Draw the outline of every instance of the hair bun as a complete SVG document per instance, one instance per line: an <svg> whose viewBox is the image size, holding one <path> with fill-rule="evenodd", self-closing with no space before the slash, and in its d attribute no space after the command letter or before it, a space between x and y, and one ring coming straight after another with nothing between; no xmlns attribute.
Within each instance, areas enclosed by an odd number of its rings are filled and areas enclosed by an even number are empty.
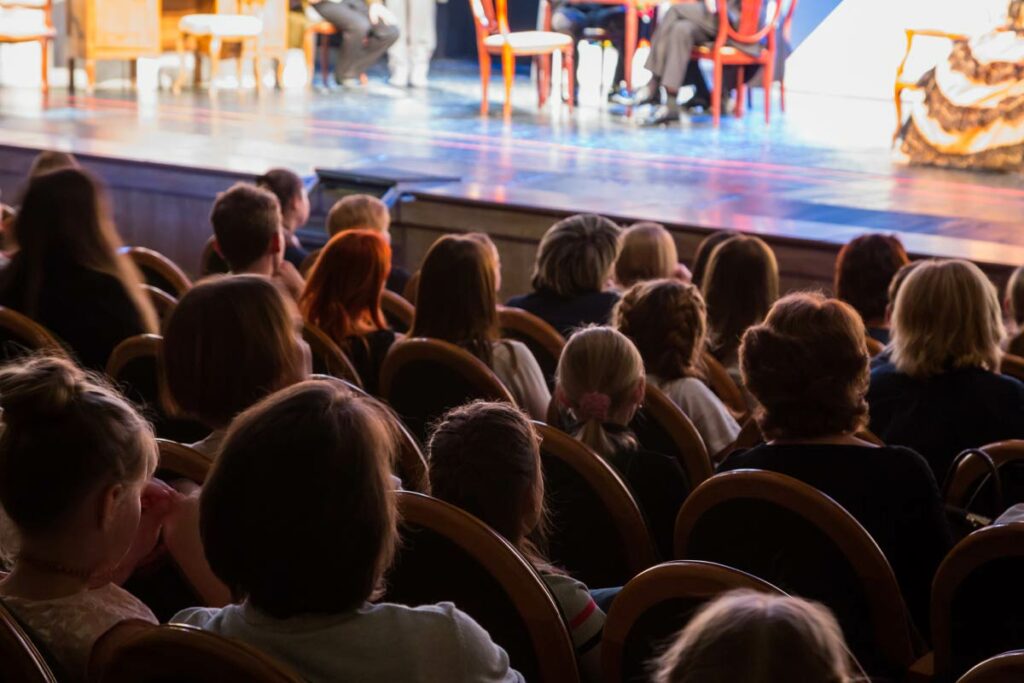
<svg viewBox="0 0 1024 683"><path fill-rule="evenodd" d="M8 423L19 419L58 415L66 410L80 392L87 375L69 360L53 357L39 357L0 369L0 406L4 413L4 420Z"/></svg>

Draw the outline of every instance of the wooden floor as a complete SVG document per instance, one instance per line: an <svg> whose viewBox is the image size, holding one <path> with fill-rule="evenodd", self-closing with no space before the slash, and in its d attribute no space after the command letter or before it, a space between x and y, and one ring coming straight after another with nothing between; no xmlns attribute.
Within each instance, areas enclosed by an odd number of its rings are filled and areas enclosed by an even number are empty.
<svg viewBox="0 0 1024 683"><path fill-rule="evenodd" d="M237 173L258 173L273 165L286 165L306 174L316 167L444 177L450 181L424 187L421 194L437 199L561 212L592 211L630 219L650 219L700 230L732 228L783 239L836 245L863 231L898 232L912 253L962 257L1004 266L1024 263L1024 191L1022 177L914 168L904 165L889 143L894 124L891 103L789 94L788 113L775 111L771 126L764 125L758 90L753 111L744 120L726 119L718 131L703 117L678 127L646 129L615 107L582 107L571 115L555 102L539 113L528 80L521 77L514 96L515 110L511 122L502 122L499 100L493 100L491 118L478 116L479 90L475 64L438 64L432 86L426 91L399 91L383 84L378 73L369 87L356 90L235 92L138 95L118 89L74 96L56 90L45 102L36 91L0 90L0 145L31 148L57 147L91 155ZM492 86L493 98L501 98L500 75Z"/></svg>

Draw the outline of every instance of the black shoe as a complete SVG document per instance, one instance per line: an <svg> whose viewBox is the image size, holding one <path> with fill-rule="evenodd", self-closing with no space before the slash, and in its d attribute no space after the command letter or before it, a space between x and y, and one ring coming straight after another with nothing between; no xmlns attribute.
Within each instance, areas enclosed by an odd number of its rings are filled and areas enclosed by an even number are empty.
<svg viewBox="0 0 1024 683"><path fill-rule="evenodd" d="M628 106L636 106L661 103L661 92L659 87L648 84L638 89L632 93L613 93L609 100L615 103Z"/></svg>
<svg viewBox="0 0 1024 683"><path fill-rule="evenodd" d="M680 122L681 112L677 109L672 109L665 105L661 105L655 109L650 116L639 121L639 125L646 127L652 127L679 124Z"/></svg>
<svg viewBox="0 0 1024 683"><path fill-rule="evenodd" d="M691 111L698 110L709 111L711 107L709 100L702 98L694 97L679 106L685 111Z"/></svg>

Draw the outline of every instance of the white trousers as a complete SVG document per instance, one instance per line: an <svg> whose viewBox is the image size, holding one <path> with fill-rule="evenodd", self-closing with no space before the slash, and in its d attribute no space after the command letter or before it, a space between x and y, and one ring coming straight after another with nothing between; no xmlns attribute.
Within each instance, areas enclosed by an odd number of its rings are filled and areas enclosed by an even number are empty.
<svg viewBox="0 0 1024 683"><path fill-rule="evenodd" d="M407 71L418 66L424 69L428 66L436 45L437 36L436 27L436 0L386 0L387 7L395 14L401 35L388 51L389 65L392 73L399 71Z"/></svg>

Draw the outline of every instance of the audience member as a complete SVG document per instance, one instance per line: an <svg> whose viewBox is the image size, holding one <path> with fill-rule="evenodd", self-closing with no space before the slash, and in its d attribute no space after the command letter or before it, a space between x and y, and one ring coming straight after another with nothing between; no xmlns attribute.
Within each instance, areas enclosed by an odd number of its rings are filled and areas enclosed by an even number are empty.
<svg viewBox="0 0 1024 683"><path fill-rule="evenodd" d="M976 265L962 260L920 262L908 275L897 293L892 319L890 361L873 369L867 398L870 405L871 430L885 442L913 447L927 459L937 479L942 482L954 457L963 450L1006 439L1024 437L1024 383L998 373L1001 360L1000 344L1005 335L996 288Z"/></svg>
<svg viewBox="0 0 1024 683"><path fill-rule="evenodd" d="M308 278L306 288L300 300L300 307L306 320L319 327L339 345L351 361L368 392L376 394L381 363L396 338L395 332L389 329L381 309L381 298L391 265L391 251L388 243L381 234L370 230L350 230L334 236L321 253Z"/></svg>
<svg viewBox="0 0 1024 683"><path fill-rule="evenodd" d="M106 195L100 184L85 172L77 169L64 169L41 175L30 182L13 228L14 237L19 247L9 266L0 274L0 304L23 313L48 329L69 346L82 364L92 369L103 369L113 349L124 339L138 334L157 331L157 316L142 289L142 277L129 258L118 253L121 243L110 214Z"/></svg>
<svg viewBox="0 0 1024 683"><path fill-rule="evenodd" d="M836 260L834 272L834 289L836 298L848 303L859 313L865 324L868 335L885 345L889 342L888 322L886 313L889 287L895 274L910 261L899 238L893 235L867 234L853 239L840 250Z"/></svg>
<svg viewBox="0 0 1024 683"><path fill-rule="evenodd" d="M385 411L370 399L362 398L333 383L310 381L276 393L237 418L200 496L200 528L206 556L213 571L240 602L220 609L194 608L182 611L173 620L244 641L279 659L309 681L522 681L522 677L509 667L508 655L468 616L449 603L414 607L372 601L378 596L398 542L398 514L389 465L396 446Z"/></svg>
<svg viewBox="0 0 1024 683"><path fill-rule="evenodd" d="M742 381L738 369L738 350L742 336L748 328L761 322L779 294L779 274L775 256L770 247L760 238L747 235L738 235L720 243L712 252L700 286L707 306L709 333L709 348L712 353L738 382Z"/></svg>
<svg viewBox="0 0 1024 683"><path fill-rule="evenodd" d="M283 230L281 210L276 196L271 192L246 183L237 183L217 197L210 217L216 241L216 248L234 274L253 274L270 278L282 285L294 299L298 299L304 287L303 279L296 268L284 258L287 241Z"/></svg>
<svg viewBox="0 0 1024 683"><path fill-rule="evenodd" d="M875 539L891 564L917 624L926 630L931 581L940 561L950 547L950 537L938 485L923 457L903 446L878 447L856 436L867 424L868 405L865 399L869 375L864 325L850 305L809 292L786 296L773 306L765 322L747 331L741 350L742 371L748 388L760 404L755 416L767 443L747 451L730 454L721 467L722 471L751 468L775 471L799 479L826 494L850 512Z"/></svg>
<svg viewBox="0 0 1024 683"><path fill-rule="evenodd" d="M175 404L183 411L213 430L211 435L192 447L211 457L215 456L228 427L235 416L270 393L307 378L310 372L310 351L301 334L302 322L294 304L271 282L259 275L214 276L198 283L183 296L167 321L163 349L166 383Z"/></svg>
<svg viewBox="0 0 1024 683"><path fill-rule="evenodd" d="M310 211L310 202L302 179L292 171L282 168L274 168L256 179L256 186L269 191L277 197L281 211L285 240L284 258L298 269L309 254L303 247L295 232L305 225L309 219Z"/></svg>
<svg viewBox="0 0 1024 683"><path fill-rule="evenodd" d="M614 312L614 325L635 344L644 361L648 381L659 387L693 422L712 456L726 450L736 439L741 429L728 409L702 380L701 358L705 348L707 327L705 305L699 291L694 285L666 279L643 282L632 287L624 293Z"/></svg>
<svg viewBox="0 0 1024 683"><path fill-rule="evenodd" d="M448 235L437 240L428 251L421 268L415 316L409 336L437 338L461 346L488 365L508 388L517 403L536 419L545 419L550 396L542 371L530 350L519 341L499 339L496 298L498 275L493 244L488 248L486 236L464 236Z"/></svg>
<svg viewBox="0 0 1024 683"><path fill-rule="evenodd" d="M615 264L615 280L621 288L626 289L641 281L665 278L676 278L682 281L690 281L690 271L683 265L679 263L675 242L671 234L661 224L650 222L639 222L622 231L621 248Z"/></svg>
<svg viewBox="0 0 1024 683"><path fill-rule="evenodd" d="M390 229L391 219L390 211L385 203L374 196L363 194L347 195L336 202L329 211L327 219L327 231L332 237L346 230L373 230L383 235L390 245L391 241ZM392 262L391 269L386 285L387 290L403 296L410 278L410 273L399 265Z"/></svg>
<svg viewBox="0 0 1024 683"><path fill-rule="evenodd" d="M708 234L697 246L692 264L692 282L699 287L703 287L704 277L711 255L715 248L723 242L740 234L738 232L730 230L720 230Z"/></svg>
<svg viewBox="0 0 1024 683"><path fill-rule="evenodd" d="M664 558L672 557L672 539L676 515L689 490L687 479L678 462L672 457L644 450L628 426L645 396L645 377L643 361L634 344L621 333L608 327L589 327L576 332L568 341L562 353L556 374L556 398L576 422L569 431L617 469L632 490L647 521L659 550Z"/></svg>
<svg viewBox="0 0 1024 683"><path fill-rule="evenodd" d="M607 324L619 295L608 287L613 267L618 254L620 229L609 219L590 214L569 217L553 225L542 238L538 249L532 277L533 293L512 298L507 302L508 306L524 309L549 323L564 336L568 337L575 329L588 324Z"/></svg>
<svg viewBox="0 0 1024 683"><path fill-rule="evenodd" d="M795 597L765 594L746 590L737 590L725 594L705 606L695 615L660 659L654 683L783 683L850 683L861 679L836 619L826 607Z"/></svg>
<svg viewBox="0 0 1024 683"><path fill-rule="evenodd" d="M1013 324L1013 334L1006 346L1008 352L1018 356L1024 356L1024 267L1019 267L1013 271L1007 285L1004 306L1006 314Z"/></svg>
<svg viewBox="0 0 1024 683"><path fill-rule="evenodd" d="M84 681L92 645L104 632L125 619L139 619L154 623L157 619L145 605L110 581L118 566L141 545L140 534L148 538L147 553L156 543L159 524L146 510L147 482L157 464L156 446L150 425L114 390L62 359L34 358L0 369L0 406L3 410L3 432L0 438L0 503L18 531L20 543L12 569L0 583L2 602L27 629L33 639L56 663L58 680Z"/></svg>
<svg viewBox="0 0 1024 683"><path fill-rule="evenodd" d="M54 150L44 150L37 155L33 160L28 173L28 177L30 180L42 175L58 170L73 169L79 169L80 166L76 158L71 153Z"/></svg>

